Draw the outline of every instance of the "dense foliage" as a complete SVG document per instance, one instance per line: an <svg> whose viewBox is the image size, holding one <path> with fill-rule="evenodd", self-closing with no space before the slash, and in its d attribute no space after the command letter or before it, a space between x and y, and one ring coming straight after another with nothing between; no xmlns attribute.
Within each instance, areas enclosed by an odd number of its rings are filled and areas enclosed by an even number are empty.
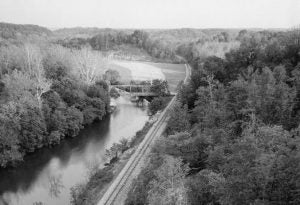
<svg viewBox="0 0 300 205"><path fill-rule="evenodd" d="M101 81L101 74L94 71L92 76L90 70L101 70L100 68L105 66L102 62L94 63L99 60L91 59L100 57L91 51L83 50L72 52L61 47L51 46L47 48L31 44L24 44L18 46L10 45L7 47L1 47L0 58L1 87L0 100L0 166L4 167L15 164L22 159L25 154L33 151L44 146L51 146L57 144L66 137L75 137L85 124L89 124L96 120L101 120L107 111L109 103L109 97L108 88L105 82ZM86 64L76 62L82 61Z"/></svg>
<svg viewBox="0 0 300 205"><path fill-rule="evenodd" d="M150 115L154 115L155 114L159 111L161 111L167 106L170 101L172 97L173 96L169 96L165 97L159 96L160 97L155 97L148 105L148 110Z"/></svg>
<svg viewBox="0 0 300 205"><path fill-rule="evenodd" d="M194 66L190 82L182 87L178 97L179 103L173 108L168 125L168 135L159 140L154 147L152 160L136 181L128 196L126 204L159 204L158 200L164 200L164 204L220 204L224 205L245 204L299 204L300 177L299 116L299 83L300 37L299 29L286 32L253 32L241 31L238 37L240 47L225 53L224 57L201 55L190 57L190 63ZM175 189L165 186L166 190L157 192L157 185L174 179L183 184ZM178 175L169 176L162 174L169 169L178 170ZM180 161L170 164L170 156ZM175 165L181 162L180 169ZM188 164L189 170L183 166Z"/></svg>
<svg viewBox="0 0 300 205"><path fill-rule="evenodd" d="M178 63L184 63L184 58L188 59L192 56L196 56L200 53L204 53L210 51L207 55L214 53L214 54L219 53L220 57L225 52L238 45L238 42L233 41L238 32L237 30L209 30L185 29L163 30L136 30L132 31L128 30L112 30L114 29L95 30L87 29L86 34L89 36L94 33L99 32L91 37L76 37L63 39L60 39L56 42L66 47L77 48L84 47L88 45L97 50L107 51L112 50L118 51L122 45L131 45L144 50L155 59ZM70 30L69 32L74 35L76 34L82 36L83 30L78 31ZM64 31L59 31L60 33Z"/></svg>
<svg viewBox="0 0 300 205"><path fill-rule="evenodd" d="M68 39L70 38L64 39L60 39L56 42L66 47L73 48L80 48L84 47L89 46L96 50L109 51L113 50L118 51L122 45L132 45L138 48L142 49L146 51L153 57L157 59L161 59L170 61L179 62L182 60L176 56L174 49L168 46L165 42L158 39L154 39L149 37L149 33L145 31L140 30L136 30L130 33L122 31L114 30L105 30L94 36L90 38L85 38L79 37Z"/></svg>

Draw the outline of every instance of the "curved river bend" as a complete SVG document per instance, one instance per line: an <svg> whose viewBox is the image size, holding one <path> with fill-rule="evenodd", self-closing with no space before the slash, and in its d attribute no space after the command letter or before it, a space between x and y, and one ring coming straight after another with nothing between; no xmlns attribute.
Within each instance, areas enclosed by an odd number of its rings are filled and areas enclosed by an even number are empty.
<svg viewBox="0 0 300 205"><path fill-rule="evenodd" d="M132 138L138 130L140 130L148 119L146 110L137 107L128 100L120 96L116 102L118 107L112 114L100 122L92 124L80 132L79 136L72 139L67 139L53 148L43 148L32 154L25 157L24 162L15 169L0 169L0 205L4 204L15 205L31 205L36 202L41 202L45 205L65 205L70 204L70 188L78 183L85 181L87 177L89 168L95 163L104 164L105 149L109 148L113 143L118 141L123 138Z"/></svg>

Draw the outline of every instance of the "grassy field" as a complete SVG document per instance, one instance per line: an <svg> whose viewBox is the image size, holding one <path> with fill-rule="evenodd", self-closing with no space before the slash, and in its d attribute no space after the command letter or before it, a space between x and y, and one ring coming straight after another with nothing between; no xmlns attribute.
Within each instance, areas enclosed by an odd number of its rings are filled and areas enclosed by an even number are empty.
<svg viewBox="0 0 300 205"><path fill-rule="evenodd" d="M130 61L112 61L110 68L116 70L120 73L122 83L128 83L132 80L143 80L160 79L167 80L169 85L170 92L175 92L177 86L179 82L185 78L185 65L183 64L156 63L149 62Z"/></svg>
<svg viewBox="0 0 300 205"><path fill-rule="evenodd" d="M121 77L120 81L123 83L127 84L128 83L132 80L133 80L132 74L130 70L130 69L127 68L114 63L112 63L109 65L109 69L112 69L118 71Z"/></svg>
<svg viewBox="0 0 300 205"><path fill-rule="evenodd" d="M180 81L184 80L185 76L185 65L183 64L177 64L159 63L154 63L148 62L145 64L149 64L156 67L161 69L163 73L164 74L169 86L169 88L171 92L175 92L178 84Z"/></svg>

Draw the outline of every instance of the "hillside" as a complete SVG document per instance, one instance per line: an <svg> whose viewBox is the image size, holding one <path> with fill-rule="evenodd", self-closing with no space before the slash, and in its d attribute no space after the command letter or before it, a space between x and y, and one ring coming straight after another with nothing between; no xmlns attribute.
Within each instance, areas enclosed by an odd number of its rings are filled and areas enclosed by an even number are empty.
<svg viewBox="0 0 300 205"><path fill-rule="evenodd" d="M122 31L126 33L129 33L133 31L134 30L124 29L118 29L106 28L88 27L74 27L70 28L63 28L54 30L53 32L57 37L62 38L90 38L96 35L101 34L116 33L120 31Z"/></svg>
<svg viewBox="0 0 300 205"><path fill-rule="evenodd" d="M1 22L0 25L0 37L4 39L17 39L31 36L48 37L52 36L52 32L48 29L47 28L36 25L26 24L27 25L17 24L5 23Z"/></svg>
<svg viewBox="0 0 300 205"><path fill-rule="evenodd" d="M193 41L197 41L200 39L211 39L212 37L217 35L223 32L227 32L232 38L235 38L238 34L241 29L200 29L186 28L182 28L180 29L161 29L147 30L149 33L151 37L163 40L171 41L172 42L181 43Z"/></svg>

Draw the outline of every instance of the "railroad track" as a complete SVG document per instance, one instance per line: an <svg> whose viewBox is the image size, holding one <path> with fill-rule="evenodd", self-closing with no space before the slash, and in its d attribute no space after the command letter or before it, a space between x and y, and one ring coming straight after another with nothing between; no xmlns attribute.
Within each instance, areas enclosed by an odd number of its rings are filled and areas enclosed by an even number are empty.
<svg viewBox="0 0 300 205"><path fill-rule="evenodd" d="M165 109L161 114L159 118L151 128L146 135L144 139L141 143L136 150L117 177L109 187L98 203L97 205L109 205L117 203L120 204L120 203L116 201L119 195L123 190L126 186L130 177L131 177L134 172L136 168L142 160L145 154L148 150L150 146L155 139L158 135L160 130L163 129L164 123L168 117L168 113L170 109L174 104L176 100L176 94ZM185 65L186 67L186 76L183 83L186 83L190 75L190 69L189 65Z"/></svg>

